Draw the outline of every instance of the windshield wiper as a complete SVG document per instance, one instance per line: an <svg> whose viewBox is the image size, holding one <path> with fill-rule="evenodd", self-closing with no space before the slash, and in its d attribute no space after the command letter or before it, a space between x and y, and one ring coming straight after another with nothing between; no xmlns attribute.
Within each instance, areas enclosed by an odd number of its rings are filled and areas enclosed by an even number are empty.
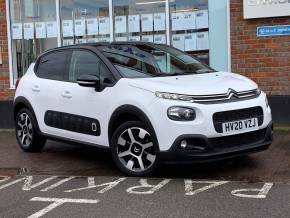
<svg viewBox="0 0 290 218"><path fill-rule="evenodd" d="M171 74L163 73L159 73L154 75L152 74L149 76L156 77L162 77L171 76Z"/></svg>
<svg viewBox="0 0 290 218"><path fill-rule="evenodd" d="M161 73L154 75L150 75L153 77L164 77L177 76L186 75L190 75L194 72L182 72L178 73Z"/></svg>
<svg viewBox="0 0 290 218"><path fill-rule="evenodd" d="M185 75L189 75L196 74L196 72L192 71L186 71L182 72L178 72L167 74L170 76L174 76Z"/></svg>
<svg viewBox="0 0 290 218"><path fill-rule="evenodd" d="M196 73L201 74L206 73L210 73L217 72L217 71L209 69L199 69L201 70L197 70Z"/></svg>
<svg viewBox="0 0 290 218"><path fill-rule="evenodd" d="M162 77L177 76L191 75L198 74L209 73L216 72L218 72L213 70L207 69L209 70L205 70L189 71L180 72L166 73L161 73L154 75L150 75L153 77Z"/></svg>
<svg viewBox="0 0 290 218"><path fill-rule="evenodd" d="M200 69L202 70L193 71L189 71L177 72L169 74L171 76L186 75L200 74L209 73L218 72L213 70L208 69L204 70L206 69Z"/></svg>

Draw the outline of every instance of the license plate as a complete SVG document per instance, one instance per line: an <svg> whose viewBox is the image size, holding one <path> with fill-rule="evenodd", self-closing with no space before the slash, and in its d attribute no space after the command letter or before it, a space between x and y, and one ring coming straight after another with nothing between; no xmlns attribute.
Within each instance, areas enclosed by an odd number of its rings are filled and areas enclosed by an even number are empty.
<svg viewBox="0 0 290 218"><path fill-rule="evenodd" d="M258 119L256 118L251 118L253 119L249 119L237 121L227 122L222 124L223 131L223 135L232 135L237 134L244 133L252 131L258 130Z"/></svg>

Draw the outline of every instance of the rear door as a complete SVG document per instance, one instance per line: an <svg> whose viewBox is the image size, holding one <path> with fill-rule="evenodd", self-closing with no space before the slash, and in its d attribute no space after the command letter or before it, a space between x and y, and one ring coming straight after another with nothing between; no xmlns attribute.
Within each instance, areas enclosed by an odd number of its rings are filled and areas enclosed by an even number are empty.
<svg viewBox="0 0 290 218"><path fill-rule="evenodd" d="M61 99L62 93L66 73L68 60L70 56L70 52L65 50L60 50L49 53L41 58L36 73L38 78L33 81L31 89L33 93L35 111L37 115L39 126L42 132L53 135L59 135L58 129L53 127L53 125L48 125L47 119L47 115L49 111L62 111L61 105L62 97ZM54 117L53 122L59 123L59 120Z"/></svg>

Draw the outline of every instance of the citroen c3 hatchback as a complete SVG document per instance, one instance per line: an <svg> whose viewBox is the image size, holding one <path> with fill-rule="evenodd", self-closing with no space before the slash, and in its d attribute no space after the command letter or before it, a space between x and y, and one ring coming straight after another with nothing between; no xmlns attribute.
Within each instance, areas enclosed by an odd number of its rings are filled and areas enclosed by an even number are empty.
<svg viewBox="0 0 290 218"><path fill-rule="evenodd" d="M41 151L47 139L63 140L96 146L106 147L111 150L114 161L121 171L129 175L138 176L144 176L153 172L158 163L187 163L223 159L265 150L272 142L272 121L271 112L265 93L261 91L254 82L243 76L227 72L218 72L205 65L183 52L168 46L150 43L121 42L123 43L114 43L88 44L58 48L48 51L37 58L17 85L16 95L14 102L14 112L17 142L24 151L31 152Z"/></svg>

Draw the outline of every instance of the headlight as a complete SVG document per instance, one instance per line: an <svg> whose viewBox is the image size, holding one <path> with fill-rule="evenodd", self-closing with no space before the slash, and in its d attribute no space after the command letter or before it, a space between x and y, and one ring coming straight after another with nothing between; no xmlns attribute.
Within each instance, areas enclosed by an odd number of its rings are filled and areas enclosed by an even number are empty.
<svg viewBox="0 0 290 218"><path fill-rule="evenodd" d="M160 98L174 100L186 101L190 101L193 99L190 96L177 94L170 93L160 92L156 92L155 95Z"/></svg>
<svg viewBox="0 0 290 218"><path fill-rule="evenodd" d="M196 118L196 114L194 109L185 107L173 106L175 107L170 107L167 112L169 119L176 121L192 121Z"/></svg>

